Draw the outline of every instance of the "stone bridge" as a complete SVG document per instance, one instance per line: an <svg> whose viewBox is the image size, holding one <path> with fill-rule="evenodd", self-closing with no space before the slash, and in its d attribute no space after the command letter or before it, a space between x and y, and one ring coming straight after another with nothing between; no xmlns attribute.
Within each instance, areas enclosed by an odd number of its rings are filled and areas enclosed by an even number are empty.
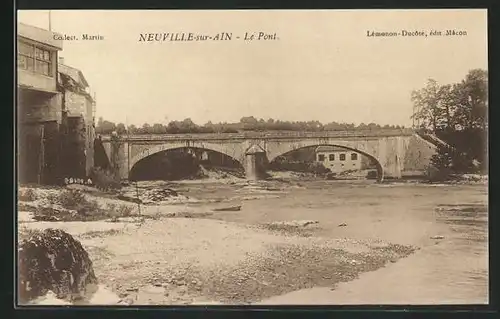
<svg viewBox="0 0 500 319"><path fill-rule="evenodd" d="M365 155L374 160L377 165L378 179L383 181L384 177L395 178L401 178L404 172L423 172L430 161L431 156L435 153L436 147L409 129L384 130L311 132L254 132L232 133L186 134L152 135L140 135L104 136L100 137L111 165L123 180L127 180L134 165L145 158L159 152L182 148L191 148L215 151L226 155L238 161L245 168L247 179L258 179L260 172L265 171L265 163L273 161L279 156L298 149L311 146L328 145L343 147Z"/></svg>

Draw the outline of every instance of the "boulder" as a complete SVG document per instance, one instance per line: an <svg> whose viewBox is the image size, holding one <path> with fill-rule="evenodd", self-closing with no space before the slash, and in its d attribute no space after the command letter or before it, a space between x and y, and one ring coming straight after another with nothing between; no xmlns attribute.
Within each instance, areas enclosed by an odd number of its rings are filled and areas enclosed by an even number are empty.
<svg viewBox="0 0 500 319"><path fill-rule="evenodd" d="M20 243L18 248L19 268L18 286L19 302L25 303L33 299L46 295L49 291L53 291L57 298L71 300L81 299L91 287L96 287L97 281L89 255L82 246L80 242L76 240L69 234L59 229L47 229L42 232L37 232Z"/></svg>

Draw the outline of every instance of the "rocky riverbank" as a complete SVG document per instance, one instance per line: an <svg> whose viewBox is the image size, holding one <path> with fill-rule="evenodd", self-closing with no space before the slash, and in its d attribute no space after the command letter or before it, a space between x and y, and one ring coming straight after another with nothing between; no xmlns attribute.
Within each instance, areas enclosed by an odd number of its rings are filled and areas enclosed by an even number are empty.
<svg viewBox="0 0 500 319"><path fill-rule="evenodd" d="M157 220L148 220L141 224L131 223L109 223L109 227L102 227L107 222L65 223L65 231L73 234L87 250L93 262L95 273L100 283L118 296L117 303L134 304L188 304L206 301L230 304L253 303L265 298L299 289L317 286L333 286L337 283L354 279L360 273L377 269L389 262L393 262L412 253L414 248L379 242L366 242L347 239L329 240L318 238L310 238L215 220L176 218L161 218ZM29 229L41 229L55 226L41 223L29 223L24 226ZM309 227L298 222L299 227Z"/></svg>
<svg viewBox="0 0 500 319"><path fill-rule="evenodd" d="M53 204L45 197L56 198L66 189L33 189L26 195L26 189L21 189L24 209L34 209L34 212L19 212L19 233L25 237L33 231L54 228L62 229L79 240L90 256L100 288L91 296L78 304L116 304L127 305L150 304L156 305L210 303L235 304L249 304L272 296L319 285L333 287L338 283L356 278L360 273L374 270L411 254L415 248L408 246L394 245L387 242L362 241L345 238L335 240L312 236L311 230L322 226L315 221L277 221L268 224L248 225L205 218L202 210L184 215L180 206L177 212L171 206L150 206L160 208L160 214L147 218L136 216L87 221L38 221L31 219L37 208ZM129 202L86 194L85 198L96 200L99 208L104 210L118 204L133 208L137 204ZM60 302L47 296L33 302L43 304Z"/></svg>

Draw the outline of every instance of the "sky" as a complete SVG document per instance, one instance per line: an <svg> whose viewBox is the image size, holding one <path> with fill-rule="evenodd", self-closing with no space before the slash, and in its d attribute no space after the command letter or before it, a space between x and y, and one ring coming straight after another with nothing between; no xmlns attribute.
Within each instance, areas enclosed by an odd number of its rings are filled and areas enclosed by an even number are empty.
<svg viewBox="0 0 500 319"><path fill-rule="evenodd" d="M64 41L60 54L66 63L82 71L96 97L96 116L110 121L136 125L162 123L190 118L197 124L212 122L236 122L244 116L295 121L318 120L322 122L374 123L410 126L412 110L411 91L423 87L430 77L441 84L454 83L462 80L470 69L478 68L487 69L487 10L461 10L270 10L234 11L156 10L142 11L134 10L106 11L100 10L50 11L52 31L70 36L75 34L80 40ZM173 33L178 32L212 35L222 32L233 33L232 41L154 42L139 42L140 33ZM429 35L431 30L466 30L467 36L387 37L367 37L367 31L396 32L421 30ZM49 28L49 10L39 11L18 11L18 21L45 29ZM250 34L261 32L277 35L278 40L256 41L243 41L246 31ZM83 33L104 36L104 41L81 40Z"/></svg>

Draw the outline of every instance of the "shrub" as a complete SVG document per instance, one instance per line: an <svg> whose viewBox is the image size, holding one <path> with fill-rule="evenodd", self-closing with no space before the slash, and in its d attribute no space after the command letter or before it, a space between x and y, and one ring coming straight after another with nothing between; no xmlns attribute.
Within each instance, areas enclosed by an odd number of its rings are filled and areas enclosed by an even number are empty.
<svg viewBox="0 0 500 319"><path fill-rule="evenodd" d="M375 179L379 176L378 175L377 171L371 170L372 171L368 171L366 178L369 179Z"/></svg>
<svg viewBox="0 0 500 319"><path fill-rule="evenodd" d="M333 172L329 172L331 173L327 173L326 178L326 179L331 180L336 178L337 177L337 173Z"/></svg>
<svg viewBox="0 0 500 319"><path fill-rule="evenodd" d="M313 162L308 165L308 169L307 170L312 173L319 174L326 174L331 172L331 170L325 167L323 164L315 162Z"/></svg>
<svg viewBox="0 0 500 319"><path fill-rule="evenodd" d="M118 222L120 217L128 217L133 216L135 215L134 210L134 208L128 205L120 204L122 205L117 205L113 203L108 203L104 212L104 213L107 217L112 219L113 222Z"/></svg>
<svg viewBox="0 0 500 319"><path fill-rule="evenodd" d="M90 175L93 182L96 187L101 190L106 191L112 190L116 190L121 188L121 184L119 178L114 174L110 171L98 167L94 167L91 171Z"/></svg>
<svg viewBox="0 0 500 319"><path fill-rule="evenodd" d="M114 203L107 203L106 206L106 210L109 211L114 211L116 210L116 206L118 206Z"/></svg>
<svg viewBox="0 0 500 319"><path fill-rule="evenodd" d="M40 230L27 228L28 227L20 227L18 230L18 242L29 239L30 238L35 235L40 235L42 232Z"/></svg>
<svg viewBox="0 0 500 319"><path fill-rule="evenodd" d="M62 211L55 209L51 207L42 207L38 206L35 210L33 214L33 218L38 221L52 221L71 220L71 217L69 217L70 213L67 211Z"/></svg>
<svg viewBox="0 0 500 319"><path fill-rule="evenodd" d="M76 210L80 216L93 217L95 218L93 219L98 219L103 215L103 211L101 210L97 201L95 200L87 200L86 202L79 204L76 208Z"/></svg>
<svg viewBox="0 0 500 319"><path fill-rule="evenodd" d="M472 159L466 154L458 151L448 146L439 146L436 154L431 157L431 165L427 169L427 174L428 178L431 182L436 181L446 181L451 179L453 174L471 172L475 171Z"/></svg>
<svg viewBox="0 0 500 319"><path fill-rule="evenodd" d="M55 200L58 203L63 207L69 209L75 209L79 207L84 204L87 204L88 201L84 194L80 190L68 189L70 190L65 190L56 195Z"/></svg>
<svg viewBox="0 0 500 319"><path fill-rule="evenodd" d="M430 182L440 182L445 181L450 179L450 171L446 169L438 169L431 165L426 168L426 172L427 180Z"/></svg>
<svg viewBox="0 0 500 319"><path fill-rule="evenodd" d="M33 201L37 199L37 197L35 191L31 188L27 188L29 189L21 190L19 191L18 196L18 200L21 201Z"/></svg>
<svg viewBox="0 0 500 319"><path fill-rule="evenodd" d="M128 217L133 215L134 209L131 207L127 205L123 205L123 204L118 207L117 212L120 217Z"/></svg>
<svg viewBox="0 0 500 319"><path fill-rule="evenodd" d="M97 200L89 200L81 191L70 189L69 190L65 190L57 194L51 194L47 197L50 202L54 204L59 204L63 209L59 209L52 207L39 207L36 209L34 218L42 220L80 221L87 220L97 220L103 218L103 211L99 206Z"/></svg>
<svg viewBox="0 0 500 319"><path fill-rule="evenodd" d="M79 190L66 190L56 195L51 195L51 203L58 204L63 208L51 207L37 207L34 213L34 218L37 220L56 221L91 221L107 219L111 218L117 220L121 217L127 217L135 215L134 208L129 205L117 205L113 203L108 203L105 208L101 208L97 200L89 199Z"/></svg>

